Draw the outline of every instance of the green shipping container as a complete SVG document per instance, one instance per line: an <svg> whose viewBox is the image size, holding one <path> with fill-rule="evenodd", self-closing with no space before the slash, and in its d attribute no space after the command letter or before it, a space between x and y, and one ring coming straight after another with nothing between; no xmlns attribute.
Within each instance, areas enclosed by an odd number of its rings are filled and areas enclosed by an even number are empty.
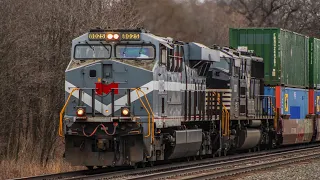
<svg viewBox="0 0 320 180"><path fill-rule="evenodd" d="M256 54L264 59L265 85L269 85L273 86L278 85L282 85L294 87L309 87L309 65L308 61L309 45L309 37L296 33L278 28L245 28L235 29L231 28L229 32L229 43L232 48L242 48L244 47L249 50L253 50Z"/></svg>
<svg viewBox="0 0 320 180"><path fill-rule="evenodd" d="M320 40L315 38L310 38L309 43L309 76L310 88L319 89L320 89L320 74L319 76L320 70Z"/></svg>

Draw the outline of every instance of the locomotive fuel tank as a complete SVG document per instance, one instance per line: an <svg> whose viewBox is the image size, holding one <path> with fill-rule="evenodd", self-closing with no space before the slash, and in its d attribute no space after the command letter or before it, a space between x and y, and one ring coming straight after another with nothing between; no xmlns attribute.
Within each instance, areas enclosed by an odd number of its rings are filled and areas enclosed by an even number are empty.
<svg viewBox="0 0 320 180"><path fill-rule="evenodd" d="M261 134L261 130L257 129L249 128L248 129L244 129L239 132L239 149L243 150L244 149L248 149L252 148L256 146L260 143L262 135Z"/></svg>
<svg viewBox="0 0 320 180"><path fill-rule="evenodd" d="M174 138L172 138L172 144L169 151L168 152L167 156L171 159L179 158L183 157L196 156L199 152L202 142L202 129L193 129L189 130L176 130L174 133Z"/></svg>

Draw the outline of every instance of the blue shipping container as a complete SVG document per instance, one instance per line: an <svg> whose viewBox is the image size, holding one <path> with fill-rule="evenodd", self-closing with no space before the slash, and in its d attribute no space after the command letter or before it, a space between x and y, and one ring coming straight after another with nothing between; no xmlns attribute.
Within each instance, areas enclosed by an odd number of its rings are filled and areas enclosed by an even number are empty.
<svg viewBox="0 0 320 180"><path fill-rule="evenodd" d="M308 113L308 98L309 90L307 89L291 88L285 87L281 87L281 107L280 111L282 115L290 115L290 119L305 119L305 117ZM272 96L277 98L275 94L275 88L273 87L264 87L264 92L266 96ZM319 91L319 95L320 97L320 93Z"/></svg>

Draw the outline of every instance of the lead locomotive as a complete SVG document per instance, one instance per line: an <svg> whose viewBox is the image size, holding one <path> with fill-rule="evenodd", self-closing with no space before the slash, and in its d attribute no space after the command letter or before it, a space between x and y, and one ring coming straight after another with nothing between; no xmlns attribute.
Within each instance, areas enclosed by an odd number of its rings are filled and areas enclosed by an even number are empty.
<svg viewBox="0 0 320 180"><path fill-rule="evenodd" d="M61 136L65 136L65 158L73 165L83 165L91 168L95 166L106 166L143 165L162 160L189 157L225 155L230 151L247 150L255 150L276 147L283 143L283 139L289 137L282 134L282 122L275 106L275 97L264 95L263 69L264 69L263 59L247 52L242 52L227 48L214 47L210 48L201 44L193 42L183 42L157 36L141 29L127 30L109 30L94 29L73 40L72 45L71 61L65 73L65 89L66 103L61 113L59 132ZM306 138L300 142L306 142L312 139Z"/></svg>

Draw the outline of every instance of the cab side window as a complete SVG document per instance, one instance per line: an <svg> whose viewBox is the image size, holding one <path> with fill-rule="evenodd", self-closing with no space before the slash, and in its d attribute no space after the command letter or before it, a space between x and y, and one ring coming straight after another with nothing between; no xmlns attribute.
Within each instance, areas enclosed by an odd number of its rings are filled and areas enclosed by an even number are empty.
<svg viewBox="0 0 320 180"><path fill-rule="evenodd" d="M165 48L161 48L161 64L166 65L167 65L167 50Z"/></svg>
<svg viewBox="0 0 320 180"><path fill-rule="evenodd" d="M180 54L179 61L179 67L178 71L181 72L182 70L182 64L184 56L184 50L183 46L180 46L179 51L179 56Z"/></svg>
<svg viewBox="0 0 320 180"><path fill-rule="evenodd" d="M170 63L168 71L169 71L173 72L175 67L174 53L174 49L169 49L169 63Z"/></svg>
<svg viewBox="0 0 320 180"><path fill-rule="evenodd" d="M169 60L168 58L168 63L171 63L167 66L167 70L173 72L181 72L182 70L182 64L184 52L183 47L184 46L175 44L173 49L168 50L168 54Z"/></svg>
<svg viewBox="0 0 320 180"><path fill-rule="evenodd" d="M179 66L180 62L179 64L180 59L179 55L180 51L179 53L180 47L179 45L175 45L174 48L174 58L175 64L174 71L177 72L178 72Z"/></svg>

